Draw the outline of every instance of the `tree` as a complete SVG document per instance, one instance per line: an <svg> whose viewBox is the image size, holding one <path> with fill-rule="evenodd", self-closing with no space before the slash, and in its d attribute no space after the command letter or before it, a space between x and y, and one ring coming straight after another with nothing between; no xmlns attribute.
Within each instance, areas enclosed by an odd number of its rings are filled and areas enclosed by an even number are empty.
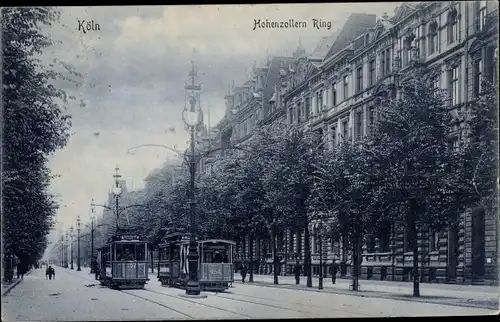
<svg viewBox="0 0 500 322"><path fill-rule="evenodd" d="M319 138L315 133L292 126L280 125L267 130L272 133L268 140L272 142L265 158L268 166L264 178L264 186L266 190L267 208L267 219L273 233L274 248L276 257L276 244L275 239L277 228L294 221L305 233L305 256L304 263L307 276L307 286L312 288L312 276L309 231L309 224L320 214L316 211L311 211L309 204L312 191L316 181L315 176L317 165L323 152ZM277 282L277 273L275 269L275 283ZM275 256L275 268L278 263Z"/></svg>
<svg viewBox="0 0 500 322"><path fill-rule="evenodd" d="M332 233L342 237L343 247L350 249L352 253L351 262L353 282L353 290L358 290L363 239L371 224L377 221L378 213L374 206L374 197L373 193L376 189L377 182L371 179L370 164L368 154L364 149L364 142L352 143L346 140L326 153L322 167L318 169L318 183L314 190L312 206L324 214L322 221L331 223L329 228Z"/></svg>
<svg viewBox="0 0 500 322"><path fill-rule="evenodd" d="M450 216L450 209L455 208L454 215L464 210L465 204L457 203L460 195L451 184L459 180L459 173L453 170L456 163L456 153L450 146L450 138L453 134L453 120L445 96L432 85L436 75L432 70L416 69L401 81L400 88L401 98L388 102L380 108L380 119L373 128L367 148L372 155L372 161L378 165L376 171L382 196L394 211L385 212L395 216L389 218L403 224L413 251L413 296L420 296L419 285L419 274L418 231L430 228L440 229L445 225L455 220L457 216Z"/></svg>
<svg viewBox="0 0 500 322"><path fill-rule="evenodd" d="M2 35L3 79L2 98L4 103L3 116L3 202L4 210L3 214L4 232L3 236L4 254L18 256L23 262L32 262L41 257L47 244L46 237L52 224L52 220L58 205L46 191L52 176L47 168L47 156L65 145L69 136L70 117L64 107L68 107L77 98L54 86L59 82L70 82L77 86L82 75L78 73L69 65L55 59L53 64L45 64L37 56L53 44L52 40L42 32L42 27L50 26L58 21L59 11L49 8L2 8Z"/></svg>
<svg viewBox="0 0 500 322"><path fill-rule="evenodd" d="M498 123L497 119L498 113L498 87L486 79L482 80L481 93L478 97L468 104L466 111L462 117L465 127L463 145L460 150L461 154L459 160L463 161L462 167L463 173L462 172L463 183L467 186L470 198L469 203L471 207L479 207L490 212L497 206L498 190L497 182L498 172Z"/></svg>

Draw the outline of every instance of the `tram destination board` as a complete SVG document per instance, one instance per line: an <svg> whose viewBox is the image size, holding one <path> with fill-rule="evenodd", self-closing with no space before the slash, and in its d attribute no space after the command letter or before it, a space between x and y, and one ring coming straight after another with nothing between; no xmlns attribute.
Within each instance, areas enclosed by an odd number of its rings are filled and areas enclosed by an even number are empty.
<svg viewBox="0 0 500 322"><path fill-rule="evenodd" d="M135 234L133 235L120 235L118 238L123 241L138 241L140 240L140 236Z"/></svg>

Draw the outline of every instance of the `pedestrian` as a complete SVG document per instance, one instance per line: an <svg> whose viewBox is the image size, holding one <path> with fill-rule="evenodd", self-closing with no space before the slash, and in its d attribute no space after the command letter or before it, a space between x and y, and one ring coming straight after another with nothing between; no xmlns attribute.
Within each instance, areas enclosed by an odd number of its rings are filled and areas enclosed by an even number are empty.
<svg viewBox="0 0 500 322"><path fill-rule="evenodd" d="M46 270L46 278L47 280L47 275L49 280L52 280L52 277L53 275L55 280L55 272L54 268L51 268L53 267L49 265L49 266Z"/></svg>
<svg viewBox="0 0 500 322"><path fill-rule="evenodd" d="M17 280L18 279L19 279L21 275L21 264L19 261L16 265Z"/></svg>
<svg viewBox="0 0 500 322"><path fill-rule="evenodd" d="M294 272L296 284L297 286L300 282L300 276L302 269L301 264L300 266L299 261L297 261L294 267Z"/></svg>
<svg viewBox="0 0 500 322"><path fill-rule="evenodd" d="M245 283L245 280L247 272L247 268L245 264L243 263L240 270L241 275L242 279L242 283Z"/></svg>
<svg viewBox="0 0 500 322"><path fill-rule="evenodd" d="M99 278L99 269L97 259L98 258L94 257L91 263L91 268L93 271L95 275L95 280L98 280Z"/></svg>
<svg viewBox="0 0 500 322"><path fill-rule="evenodd" d="M330 268L330 272L332 280L332 284L336 284L336 275L338 271L338 265L336 261L334 260L331 265Z"/></svg>

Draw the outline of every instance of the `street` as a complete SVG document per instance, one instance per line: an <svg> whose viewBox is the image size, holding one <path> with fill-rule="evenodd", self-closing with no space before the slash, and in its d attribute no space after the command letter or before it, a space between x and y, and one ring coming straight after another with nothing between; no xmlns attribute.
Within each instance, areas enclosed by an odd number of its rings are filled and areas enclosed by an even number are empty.
<svg viewBox="0 0 500 322"><path fill-rule="evenodd" d="M467 307L463 307L365 296L364 297L324 292L314 292L283 287L270 287L237 283L226 293L205 293L208 298L200 299L184 298L179 295L185 292L180 289L161 287L153 275L144 290L133 290L117 291L101 287L85 267L81 272L63 269L56 267L56 280L45 280L44 270L35 270L7 295L2 300L2 319L6 321L72 321L121 320L200 319L304 318L339 317L371 317L476 315L495 314L496 310Z"/></svg>

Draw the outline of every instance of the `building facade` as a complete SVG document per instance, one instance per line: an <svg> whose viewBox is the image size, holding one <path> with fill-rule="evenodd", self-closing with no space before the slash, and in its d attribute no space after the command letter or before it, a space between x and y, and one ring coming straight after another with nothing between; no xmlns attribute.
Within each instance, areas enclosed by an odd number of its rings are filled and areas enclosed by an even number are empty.
<svg viewBox="0 0 500 322"><path fill-rule="evenodd" d="M397 97L397 84L408 70L418 67L432 67L442 71L435 85L448 92L450 108L454 111L463 109L481 93L481 76L495 83L497 79L498 25L498 3L483 1L457 2L449 1L414 4L405 3L395 11L393 18L385 16L377 20L371 15L352 14L342 29L321 40L310 56L300 46L292 57L272 57L264 67L255 69L253 78L241 87L233 87L226 97L227 115L217 126L218 133L215 142L222 147L249 139L253 126L278 122L287 122L321 133L328 147L332 147L344 140L356 140L368 135L370 126L377 118L377 107L388 99ZM387 227L374 236L368 236L363 247L361 278L388 280L412 280L412 255L413 243L418 243L422 281L457 283L498 284L498 218L496 213L469 212L464 213L459 225L443 231L420 231L418 240L411 240L401 226ZM322 250L327 266L334 260L341 262L341 276L350 276L350 253L342 246L342 241L332 239L324 243L321 250L317 239L318 225L313 223L310 228L313 274L319 274L319 254ZM283 272L290 272L296 259L304 261L304 233L287 231L280 236L279 246ZM262 273L269 273L273 256L268 238L256 239L254 250L255 265ZM248 240L239 245L237 258L248 260ZM460 139L457 133L456 145Z"/></svg>

